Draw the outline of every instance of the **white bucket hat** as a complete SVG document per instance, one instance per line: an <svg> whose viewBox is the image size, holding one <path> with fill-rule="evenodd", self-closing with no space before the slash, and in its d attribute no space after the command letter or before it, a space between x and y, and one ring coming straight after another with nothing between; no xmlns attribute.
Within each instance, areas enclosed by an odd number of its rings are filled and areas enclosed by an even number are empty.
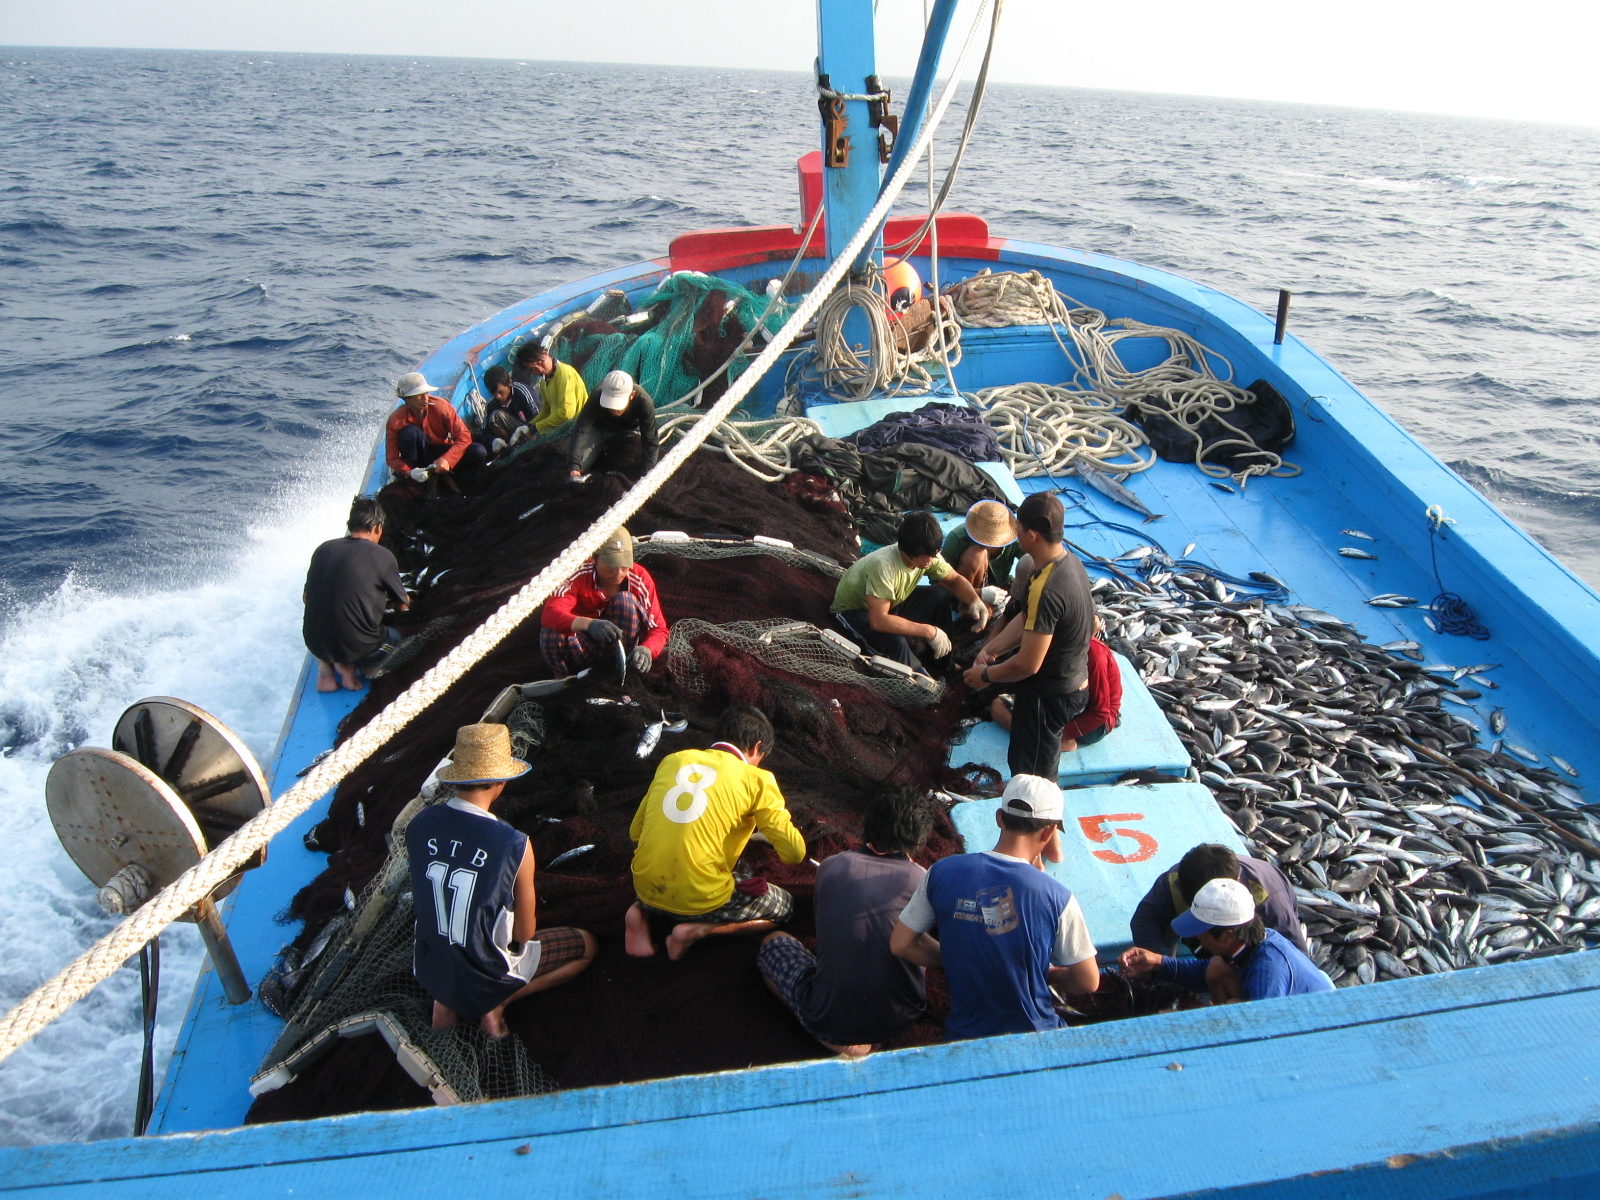
<svg viewBox="0 0 1600 1200"><path fill-rule="evenodd" d="M430 393L433 389L424 375L419 372L409 372L400 378L396 387L396 393L399 397L404 398Z"/></svg>

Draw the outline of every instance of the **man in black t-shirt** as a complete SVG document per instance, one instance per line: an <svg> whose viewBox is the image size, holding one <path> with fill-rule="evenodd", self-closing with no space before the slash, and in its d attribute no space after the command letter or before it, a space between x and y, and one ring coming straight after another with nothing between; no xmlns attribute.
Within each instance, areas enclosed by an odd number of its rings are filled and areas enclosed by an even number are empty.
<svg viewBox="0 0 1600 1200"><path fill-rule="evenodd" d="M1012 776L1026 774L1055 781L1059 775L1060 741L1064 727L1085 709L1088 699L1088 647L1094 631L1095 610L1086 572L1076 555L1068 553L1062 545L1064 510L1057 496L1037 491L1026 498L1017 513L1019 547L1036 565L1025 591L1020 617L986 647L987 664L975 664L964 677L974 690L991 684L1009 684L1015 695L1008 761Z"/></svg>
<svg viewBox="0 0 1600 1200"><path fill-rule="evenodd" d="M363 686L359 670L376 667L400 639L398 633L383 624L385 609L391 601L397 610L406 610L410 598L399 576L395 555L380 545L385 515L377 499L357 497L351 505L347 536L325 542L314 551L303 592L303 637L308 650L319 660L318 691L331 692L342 686L355 691Z"/></svg>

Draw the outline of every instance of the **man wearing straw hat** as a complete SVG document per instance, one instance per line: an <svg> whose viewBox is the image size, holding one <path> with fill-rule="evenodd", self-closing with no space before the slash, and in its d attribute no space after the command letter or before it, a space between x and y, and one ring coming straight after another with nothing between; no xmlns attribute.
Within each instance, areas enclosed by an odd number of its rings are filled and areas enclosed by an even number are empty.
<svg viewBox="0 0 1600 1200"><path fill-rule="evenodd" d="M437 773L440 781L454 786L455 797L417 813L405 830L415 912L414 976L433 1001L432 1028L448 1029L462 1017L478 1021L485 1034L498 1038L509 1033L502 1014L509 1003L571 980L590 966L599 946L591 932L572 928L537 929L534 852L528 837L489 811L508 781L527 773L530 765L512 757L509 730L501 724L472 724L459 728L452 763Z"/></svg>
<svg viewBox="0 0 1600 1200"><path fill-rule="evenodd" d="M980 500L969 508L963 525L952 529L943 542L942 557L981 594L987 588L996 589L984 599L991 608L1002 608L1005 591L1009 588L1020 553L1014 517L1006 505L994 500Z"/></svg>

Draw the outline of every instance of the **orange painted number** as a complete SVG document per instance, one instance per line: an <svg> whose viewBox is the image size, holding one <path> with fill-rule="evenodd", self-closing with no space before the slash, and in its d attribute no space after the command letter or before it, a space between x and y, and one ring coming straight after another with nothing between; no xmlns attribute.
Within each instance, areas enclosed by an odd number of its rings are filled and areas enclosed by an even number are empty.
<svg viewBox="0 0 1600 1200"><path fill-rule="evenodd" d="M1091 842L1106 843L1116 836L1132 839L1138 848L1130 854L1123 854L1111 849L1100 849L1092 852L1095 857L1107 862L1117 864L1128 864L1147 861L1160 849L1157 840L1141 830L1122 827L1106 828L1111 822L1140 821L1144 819L1143 814L1132 813L1079 816L1078 821L1084 834Z"/></svg>

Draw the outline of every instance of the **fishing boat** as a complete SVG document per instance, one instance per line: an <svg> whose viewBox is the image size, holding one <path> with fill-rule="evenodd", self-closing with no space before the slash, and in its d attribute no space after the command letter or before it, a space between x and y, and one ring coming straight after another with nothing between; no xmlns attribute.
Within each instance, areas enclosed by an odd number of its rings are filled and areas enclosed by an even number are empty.
<svg viewBox="0 0 1600 1200"><path fill-rule="evenodd" d="M439 1105L246 1125L252 1104L310 1068L309 1035L276 1056L286 1023L247 992L282 966L284 905L328 866L317 844L335 785L392 737L349 728L362 692L321 692L309 657L264 775L198 711L152 700L117 730L118 767L191 809L198 861L155 897L129 893L123 934L5 1019L7 1052L181 912L198 918L210 952L141 1138L0 1151L0 1190L102 1195L442 1193L480 1186L573 1195L870 1193L1167 1196L1251 1189L1262 1196L1587 1194L1600 1185L1600 1067L1581 1032L1598 1013L1600 958L1586 953L1531 954L1513 938L1493 965L1422 972L1318 995L1088 1024L1048 1033L912 1046L853 1061L815 1059L463 1103L444 1079L411 1073ZM999 388L1070 384L1084 366L1072 317L961 328L958 351L923 355L924 385L793 386L816 342L797 338L849 273L867 290L887 244L938 294L985 277L1029 278L1129 331L1116 345L1121 367L1146 372L1175 354L1166 330L1192 340L1189 365L1279 397L1296 430L1280 457L1300 470L1203 472L1194 462L1155 461L1120 484L1160 519L1138 526L1113 489L1085 491L1075 507L1073 542L1112 591L1162 619L1162 576L1195 580L1200 606L1293 627L1302 642L1396 648L1396 680L1477 678L1481 692L1445 697L1480 728L1480 756L1443 767L1545 826L1574 856L1565 881L1581 889L1600 857L1584 855L1582 793L1551 818L1536 797L1600 773L1594 714L1600 697L1600 598L1286 329L1287 299L1274 319L1197 281L1089 251L1019 241L933 199L922 214L888 215L950 102L960 70L943 51L957 4L938 0L899 121L875 71L870 0L818 0L822 148L797 164L802 206L796 226L685 231L658 258L619 266L527 299L449 340L417 367L472 420L487 370L522 345L605 311L614 329L680 275L781 299L748 328L748 351L663 457L618 503L627 519L722 422L804 420L836 439L936 400L979 406ZM1160 664L1134 633L1124 641L1124 726L1093 752L1063 759L1069 818L1062 875L1082 897L1105 962L1126 943L1127 912L1160 870L1200 840L1256 848L1237 819L1242 787L1222 745L1178 738ZM466 660L508 634L621 520L613 507L435 667L432 690L397 698L413 717L467 670ZM1081 484L1046 460L1044 427L1013 439L1019 452L981 467L1000 496ZM1005 769L1004 735L982 722L950 738L949 764ZM966 846L978 849L995 801L956 799L950 820ZM231 766L198 802L178 777L202 759ZM1395 844L1399 891L1439 866ZM1550 950L1581 950L1583 931L1549 909ZM390 482L379 438L364 484L375 495ZM713 529L686 531L721 554L738 538ZM867 341L868 317L843 314L845 340ZM1350 906L1343 892L1307 888L1305 903ZM634 531L666 553L684 530ZM1545 775L1508 783L1513 752ZM983 5L967 50L999 24ZM182 755L152 747L194 728Z"/></svg>

